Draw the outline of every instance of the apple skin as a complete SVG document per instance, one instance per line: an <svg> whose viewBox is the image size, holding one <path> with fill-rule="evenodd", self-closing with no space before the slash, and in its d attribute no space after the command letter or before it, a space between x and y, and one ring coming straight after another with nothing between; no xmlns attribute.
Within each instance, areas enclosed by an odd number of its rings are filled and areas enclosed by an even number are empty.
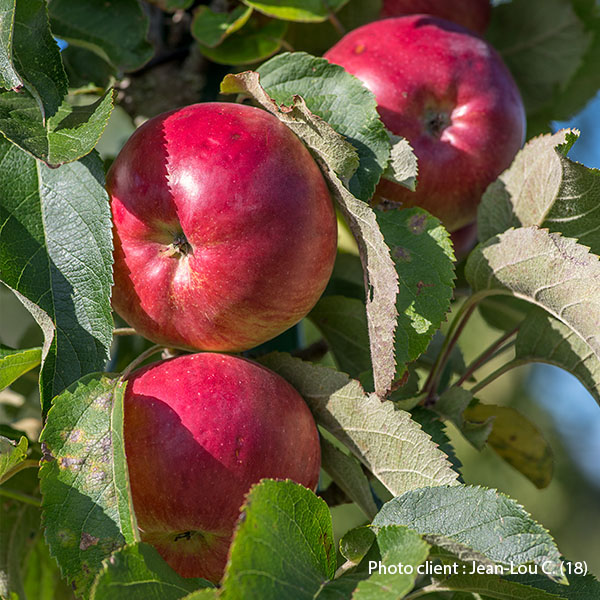
<svg viewBox="0 0 600 600"><path fill-rule="evenodd" d="M210 353L183 356L155 363L132 373L128 378L124 404L124 439L134 508L143 541L153 544L169 565L183 577L203 577L216 583L221 579L226 562L228 550L244 497L251 486L264 478L290 479L314 490L318 481L320 465L320 448L317 428L307 405L297 391L280 376L254 362L234 356Z"/></svg>
<svg viewBox="0 0 600 600"><path fill-rule="evenodd" d="M375 96L382 121L391 132L409 140L418 159L419 174L416 193L382 178L372 202L398 207L421 206L442 220L448 230L453 231L475 220L477 206L486 187L509 166L525 138L525 112L519 91L511 75L494 49L482 39L456 24L424 15L375 21L349 33L324 55L330 62L340 65L363 82Z"/></svg>
<svg viewBox="0 0 600 600"><path fill-rule="evenodd" d="M384 0L381 12L381 18L399 17L417 14L426 14L454 22L481 35L487 30L491 15L491 4L488 0Z"/></svg>
<svg viewBox="0 0 600 600"><path fill-rule="evenodd" d="M337 242L337 225L333 205L325 180L308 150L289 128L268 112L245 105L226 103L195 104L160 115L146 122L131 136L106 175L114 223L114 269L113 308L142 335L159 344L193 350L242 351L269 340L299 321L310 311L322 293L333 269Z"/></svg>

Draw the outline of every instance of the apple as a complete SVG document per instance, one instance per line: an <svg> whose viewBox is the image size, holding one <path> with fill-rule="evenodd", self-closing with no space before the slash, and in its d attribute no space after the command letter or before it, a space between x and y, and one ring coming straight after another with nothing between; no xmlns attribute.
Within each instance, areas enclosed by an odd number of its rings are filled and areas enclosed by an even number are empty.
<svg viewBox="0 0 600 600"><path fill-rule="evenodd" d="M245 105L226 103L204 103L166 112L146 122L131 136L111 166L107 178L114 225L114 271L113 308L138 332L154 342L171 347L220 351L243 351L272 338L302 319L320 298L333 269L337 240L337 223L332 201L322 173L304 145L289 128L268 112Z"/></svg>
<svg viewBox="0 0 600 600"><path fill-rule="evenodd" d="M488 0L384 0L381 12L381 18L398 17L417 14L426 14L452 21L480 34L484 33L489 23L491 15L491 4Z"/></svg>
<svg viewBox="0 0 600 600"><path fill-rule="evenodd" d="M245 496L251 486L264 478L291 479L314 490L318 481L320 465L320 446L316 425L304 400L295 389L277 374L251 361L235 356L212 353L199 353L157 362L134 372L129 376L124 401L124 440L134 509L143 540L153 545L172 568L184 577L203 577L216 583L221 579L227 559L228 550Z"/></svg>
<svg viewBox="0 0 600 600"><path fill-rule="evenodd" d="M482 39L456 24L424 15L374 21L349 33L326 53L325 57L359 78L375 96L382 121L391 132L409 139L418 159L419 173L416 193L383 178L378 186L372 203L389 206L421 206L439 218L451 232L475 220L477 206L486 187L509 166L524 140L525 112L519 91L510 73L495 50Z"/></svg>
<svg viewBox="0 0 600 600"><path fill-rule="evenodd" d="M476 244L477 240L477 226L476 222L471 223L471 224L464 226L450 234L451 239L453 246L456 259L460 260L466 256Z"/></svg>

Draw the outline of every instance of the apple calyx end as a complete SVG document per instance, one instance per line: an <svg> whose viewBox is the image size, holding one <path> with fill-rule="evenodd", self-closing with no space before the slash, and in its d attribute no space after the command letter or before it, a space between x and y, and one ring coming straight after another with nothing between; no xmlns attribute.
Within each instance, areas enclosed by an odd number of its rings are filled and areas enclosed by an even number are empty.
<svg viewBox="0 0 600 600"><path fill-rule="evenodd" d="M193 252L193 248L182 231L181 231L173 235L173 240L163 252L164 256L182 258L194 253Z"/></svg>
<svg viewBox="0 0 600 600"><path fill-rule="evenodd" d="M448 111L441 109L426 109L423 120L424 128L427 134L434 138L439 139L442 135L445 129L449 127L452 123L451 115Z"/></svg>

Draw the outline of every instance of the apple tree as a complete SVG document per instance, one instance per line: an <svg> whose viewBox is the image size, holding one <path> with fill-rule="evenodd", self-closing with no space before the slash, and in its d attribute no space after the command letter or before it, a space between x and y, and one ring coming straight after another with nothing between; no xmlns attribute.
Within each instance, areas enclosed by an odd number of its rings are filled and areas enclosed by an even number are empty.
<svg viewBox="0 0 600 600"><path fill-rule="evenodd" d="M563 556L550 532L512 497L465 480L448 430L454 430L478 451L489 447L540 489L552 479L552 456L537 427L514 408L485 402L487 386L522 364L550 363L572 373L600 403L600 181L598 172L568 158L579 131L551 131L552 122L575 116L600 89L600 5L593 0L532 0L443 2L440 16L477 29L477 33L425 16L409 22L473 39L478 52L500 57L511 83L504 104L518 116L487 132L485 149L464 145L478 166L460 172L424 154L410 132L392 132L376 88L340 60L322 56L348 33L383 18L436 9L435 1L315 0L251 0L202 2L189 0L0 0L0 275L4 307L18 298L32 324L11 344L0 344L0 381L6 398L21 394L27 400L0 411L0 597L4 599L303 599L600 599L600 585L586 565ZM139 282L139 272L152 272L140 241L132 251L142 257L134 268L119 255L124 233L115 208L122 190L134 182L143 203L152 207L156 193L173 202L177 185L196 191L208 181L215 208L202 214L204 240L228 210L231 181L259 196L292 199L294 208L256 219L244 213L244 228L230 219L226 242L245 247L248 263L224 259L205 279L227 303L247 302L222 325L200 291L161 304L159 328L136 326L136 313L150 314L136 284L151 298L162 292L159 280ZM172 528L149 537L133 487L141 481L146 507L157 508L170 490L169 470L199 493L180 493L188 505L200 497L210 515L231 509L230 486L214 484L227 458L215 451L210 469L189 456L168 410L149 430L138 412L139 453L126 426L131 395L202 393L171 365L200 363L200 377L213 380L214 350L233 353L222 359L275 382L269 397L264 383L235 385L236 374L214 392L265 402L240 416L226 410L206 418L208 438L240 421L245 432L261 428L261 454L249 465L260 474L236 488L243 500L231 531L194 537L182 511L161 509ZM233 156L236 137L215 126L188 130L190 142L140 134L155 116L192 104L219 101L235 114L260 112L258 132L300 147L245 143L246 158L206 164L196 172L199 137ZM489 124L482 99L492 86L470 57L443 63L472 77L469 89L479 117L460 126L475 140ZM457 116L458 85L417 114L439 139ZM280 172L290 166L317 178L329 208L315 212ZM216 340L224 328L248 342L222 347L170 339L165 329L193 330L202 318ZM171 545L183 546L193 564L210 562L218 544L227 564L203 576L179 568L168 558ZM256 266L258 241L284 264L246 293L242 278ZM419 66L408 42L388 50L404 57L399 78L444 71L433 56ZM320 451L320 477L270 469L285 454L300 464L309 445L313 462ZM179 261L197 241L162 223L166 259ZM475 316L495 332L468 362L461 352L462 341L472 335ZM332 512L343 503L355 506L363 521L334 535ZM337 255L316 252L309 236L322 227L333 241L333 205L337 216ZM420 205L450 189L454 203L469 197L470 214L458 207ZM298 420L317 426L320 444L287 434ZM134 170L118 152L139 125ZM298 419L266 409L274 399L288 395ZM260 181L252 178L273 151L282 159ZM285 221L303 224L302 239L277 233ZM192 166L177 180L177 143ZM403 202L381 201L381 189L400 189ZM148 238L150 229L135 211L127 216ZM490 174L474 201L472 183L484 171ZM133 389L155 367L149 393ZM14 328L11 310L2 309L2 331ZM287 316L274 326L270 314L282 303ZM412 202L421 184L430 191L423 202ZM300 307L286 305L306 293L312 297ZM506 159L502 136L517 144ZM199 310L190 321L175 306ZM232 443L238 458L243 438L235 434ZM526 116L526 143L517 123ZM460 212L460 227L445 218ZM256 346L298 320L293 328ZM174 170L162 172L156 156ZM359 40L350 53L365 52Z"/></svg>

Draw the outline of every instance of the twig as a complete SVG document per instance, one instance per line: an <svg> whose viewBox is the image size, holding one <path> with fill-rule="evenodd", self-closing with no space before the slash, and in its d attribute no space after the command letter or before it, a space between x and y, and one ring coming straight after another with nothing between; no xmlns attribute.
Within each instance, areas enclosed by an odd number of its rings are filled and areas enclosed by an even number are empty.
<svg viewBox="0 0 600 600"><path fill-rule="evenodd" d="M506 363L500 367L484 379L475 385L469 390L472 394L476 394L482 389L491 383L496 379L505 373L512 369L526 364L530 362L529 359L514 359Z"/></svg>
<svg viewBox="0 0 600 600"><path fill-rule="evenodd" d="M451 324L439 354L429 374L429 376L423 388L426 403L431 402L436 390L439 379L453 348L466 324L482 297L481 295L473 295L468 298L459 310Z"/></svg>
<svg viewBox="0 0 600 600"><path fill-rule="evenodd" d="M513 344L508 344L502 348L503 344L518 332L520 325L519 325L512 330L506 333L483 352L467 367L464 373L457 382L456 385L459 386L469 379L474 372L489 360L490 360L498 354L497 350L503 351L511 347Z"/></svg>
<svg viewBox="0 0 600 600"><path fill-rule="evenodd" d="M0 488L0 496L2 496L17 500L37 507L41 507L41 500L38 498L18 491L5 488Z"/></svg>
<svg viewBox="0 0 600 600"><path fill-rule="evenodd" d="M346 30L333 11L330 10L329 13L328 18L331 24L342 37L346 34Z"/></svg>
<svg viewBox="0 0 600 600"><path fill-rule="evenodd" d="M438 584L430 584L430 585L420 588L405 596L405 600L413 600L434 592L445 591L448 589L443 587Z"/></svg>
<svg viewBox="0 0 600 600"><path fill-rule="evenodd" d="M17 473L27 468L39 467L39 462L33 459L29 459L21 462L11 469L4 474L4 476L0 478L0 485L5 482Z"/></svg>

